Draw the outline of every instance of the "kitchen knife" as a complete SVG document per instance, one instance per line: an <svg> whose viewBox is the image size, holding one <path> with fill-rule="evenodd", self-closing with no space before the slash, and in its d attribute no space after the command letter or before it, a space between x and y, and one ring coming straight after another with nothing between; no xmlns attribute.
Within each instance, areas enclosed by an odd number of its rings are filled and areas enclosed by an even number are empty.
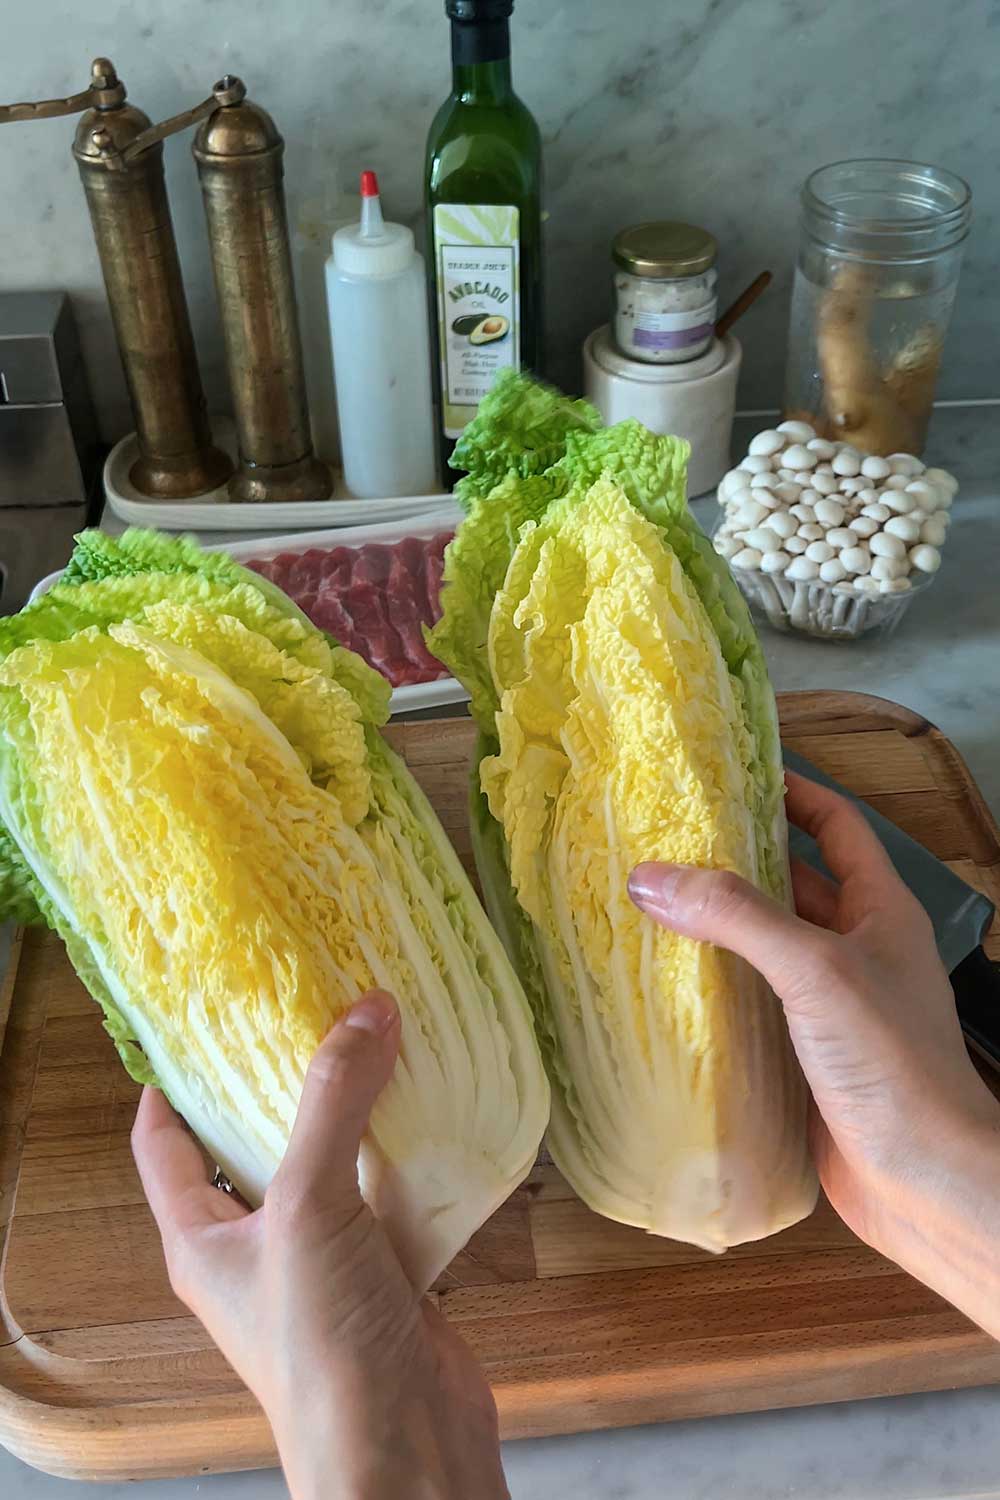
<svg viewBox="0 0 1000 1500"><path fill-rule="evenodd" d="M932 921L939 952L952 981L959 1018L968 1041L1000 1068L1000 968L986 956L982 944L994 917L994 905L959 878L932 854L868 805L795 752L784 749L784 761L790 769L841 794L857 806L886 849L899 875L924 907ZM790 826L790 851L817 869L828 874L815 841L802 831Z"/></svg>

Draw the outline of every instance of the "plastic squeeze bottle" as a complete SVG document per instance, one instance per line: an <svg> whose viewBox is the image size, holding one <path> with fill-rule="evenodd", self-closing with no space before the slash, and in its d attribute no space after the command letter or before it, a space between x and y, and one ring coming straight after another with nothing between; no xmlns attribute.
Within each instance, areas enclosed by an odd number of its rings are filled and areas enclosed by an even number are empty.
<svg viewBox="0 0 1000 1500"><path fill-rule="evenodd" d="M361 174L361 222L336 230L325 268L344 479L349 493L360 498L413 496L439 492L432 393L430 339L424 264L409 227L383 221L376 173L367 170Z"/></svg>

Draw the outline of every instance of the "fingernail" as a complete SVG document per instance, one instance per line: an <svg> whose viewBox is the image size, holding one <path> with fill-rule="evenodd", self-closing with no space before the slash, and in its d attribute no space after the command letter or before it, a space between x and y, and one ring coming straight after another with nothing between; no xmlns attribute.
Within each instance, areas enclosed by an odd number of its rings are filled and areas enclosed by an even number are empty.
<svg viewBox="0 0 1000 1500"><path fill-rule="evenodd" d="M671 908L681 872L681 867L673 864L659 862L639 864L632 872L628 881L629 894L634 903L643 910L667 913Z"/></svg>
<svg viewBox="0 0 1000 1500"><path fill-rule="evenodd" d="M371 991L360 999L345 1016L344 1021L345 1026L362 1030L378 1035L386 1034L395 1021L398 1014L398 1009L394 998L384 991Z"/></svg>

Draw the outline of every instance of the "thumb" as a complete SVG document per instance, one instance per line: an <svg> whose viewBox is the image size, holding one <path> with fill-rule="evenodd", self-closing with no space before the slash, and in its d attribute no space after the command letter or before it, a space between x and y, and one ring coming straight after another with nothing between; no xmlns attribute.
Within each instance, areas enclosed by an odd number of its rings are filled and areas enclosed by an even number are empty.
<svg viewBox="0 0 1000 1500"><path fill-rule="evenodd" d="M629 894L636 905L663 926L685 936L710 943L739 955L758 970L782 999L788 1000L799 987L813 982L829 934L802 920L734 872L663 863L647 863L636 866L629 879Z"/></svg>
<svg viewBox="0 0 1000 1500"><path fill-rule="evenodd" d="M287 1197L298 1203L308 1202L312 1209L344 1204L349 1209L358 1207L357 1156L375 1101L393 1072L399 1045L400 1015L395 1000L384 991L374 990L362 997L334 1026L316 1052L307 1073L290 1141L273 1185L283 1202Z"/></svg>

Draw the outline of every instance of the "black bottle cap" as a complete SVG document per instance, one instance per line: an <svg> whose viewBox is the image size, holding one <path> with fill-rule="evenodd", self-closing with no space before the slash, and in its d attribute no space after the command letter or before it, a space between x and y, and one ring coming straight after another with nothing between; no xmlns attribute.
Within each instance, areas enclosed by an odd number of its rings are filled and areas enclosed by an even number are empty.
<svg viewBox="0 0 1000 1500"><path fill-rule="evenodd" d="M513 0L445 0L445 10L450 19L467 22L488 22L509 19L513 10Z"/></svg>

